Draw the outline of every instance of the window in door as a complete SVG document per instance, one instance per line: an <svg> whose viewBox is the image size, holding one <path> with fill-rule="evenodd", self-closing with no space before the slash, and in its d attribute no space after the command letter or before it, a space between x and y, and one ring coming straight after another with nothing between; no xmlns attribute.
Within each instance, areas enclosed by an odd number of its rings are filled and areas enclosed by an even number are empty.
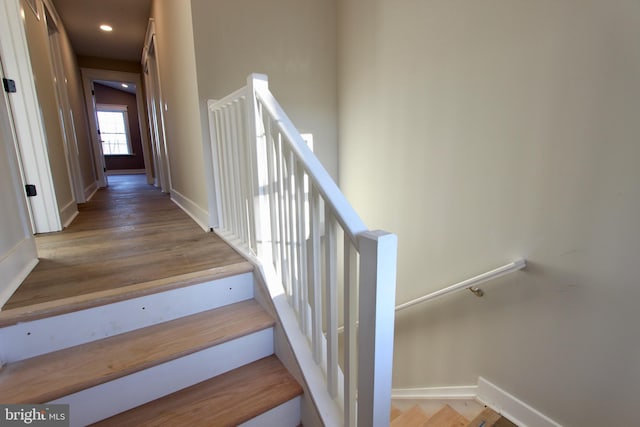
<svg viewBox="0 0 640 427"><path fill-rule="evenodd" d="M103 150L103 155L132 155L131 140L129 128L127 105L99 104L96 106L98 122Z"/></svg>

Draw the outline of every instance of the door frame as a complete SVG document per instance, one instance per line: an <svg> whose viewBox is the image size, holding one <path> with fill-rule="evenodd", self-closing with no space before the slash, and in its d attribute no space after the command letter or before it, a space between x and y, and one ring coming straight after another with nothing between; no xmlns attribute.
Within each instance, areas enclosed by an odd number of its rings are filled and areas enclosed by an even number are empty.
<svg viewBox="0 0 640 427"><path fill-rule="evenodd" d="M29 50L19 0L5 0L0 3L0 54L3 60L3 66L6 76L15 80L19 91L19 96L8 96L11 108L25 183L36 185L38 196L28 198L32 223L36 234L63 230L48 155L48 149L30 59L28 54ZM28 9L23 13L31 13Z"/></svg>
<svg viewBox="0 0 640 427"><path fill-rule="evenodd" d="M63 140L63 146L65 154L69 179L75 203L86 203L85 189L80 164L78 143L72 110L69 97L66 74L60 46L60 35L61 21L54 7L49 0L42 0L43 7L42 16L48 35L47 39L51 58L52 71L55 84L55 91ZM52 28L56 31L51 33L48 28Z"/></svg>
<svg viewBox="0 0 640 427"><path fill-rule="evenodd" d="M145 42L141 61L142 63L145 82L150 131L153 142L154 165L156 174L156 180L155 185L159 187L163 193L170 193L172 185L171 180L170 166L166 138L164 113L166 106L162 93L160 74L158 63L158 53L154 19L150 17L145 38Z"/></svg>
<svg viewBox="0 0 640 427"><path fill-rule="evenodd" d="M144 94L142 88L142 80L140 74L127 72L88 68L81 68L85 99L94 150L94 158L99 186L104 188L107 184L107 179L104 166L104 157L100 140L97 130L97 118L93 92L93 81L100 80L126 82L134 83L136 86L136 104L138 111L139 125L142 143L143 155L145 166L145 172L148 184L153 184L153 176L146 127L147 119L144 113Z"/></svg>

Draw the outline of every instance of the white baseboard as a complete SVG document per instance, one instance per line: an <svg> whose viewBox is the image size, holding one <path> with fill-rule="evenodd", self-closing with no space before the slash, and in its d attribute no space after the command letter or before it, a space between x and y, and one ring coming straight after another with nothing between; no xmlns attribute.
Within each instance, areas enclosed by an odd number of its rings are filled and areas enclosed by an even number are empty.
<svg viewBox="0 0 640 427"><path fill-rule="evenodd" d="M89 202L95 194L99 188L98 182L94 181L88 186L84 189L85 197L85 203Z"/></svg>
<svg viewBox="0 0 640 427"><path fill-rule="evenodd" d="M397 388L392 390L392 399L397 400L475 400L493 409L521 427L561 427L561 425L507 392L480 376L477 385L463 386L434 387L418 388Z"/></svg>
<svg viewBox="0 0 640 427"><path fill-rule="evenodd" d="M392 390L392 399L403 399L420 400L424 399L441 400L450 400L461 399L468 400L475 399L477 395L477 391L478 387L474 385L468 386L429 387L425 388L398 388Z"/></svg>
<svg viewBox="0 0 640 427"><path fill-rule="evenodd" d="M141 174L146 174L146 170L144 169L119 169L115 170L107 170L107 175L122 175Z"/></svg>
<svg viewBox="0 0 640 427"><path fill-rule="evenodd" d="M208 222L209 216L207 211L203 209L194 202L176 190L172 188L170 192L171 196L171 200L177 205L195 221L204 231L209 231L210 227L208 226Z"/></svg>
<svg viewBox="0 0 640 427"><path fill-rule="evenodd" d="M484 404L490 407L521 427L561 427L561 425L527 404L482 377L479 377L477 399Z"/></svg>
<svg viewBox="0 0 640 427"><path fill-rule="evenodd" d="M75 200L72 200L64 206L60 211L60 218L64 228L68 227L78 214L79 213L77 207Z"/></svg>
<svg viewBox="0 0 640 427"><path fill-rule="evenodd" d="M0 260L0 276L5 284L0 290L0 308L6 303L24 280L38 263L37 252L34 238L31 237L23 240L10 250L6 256Z"/></svg>

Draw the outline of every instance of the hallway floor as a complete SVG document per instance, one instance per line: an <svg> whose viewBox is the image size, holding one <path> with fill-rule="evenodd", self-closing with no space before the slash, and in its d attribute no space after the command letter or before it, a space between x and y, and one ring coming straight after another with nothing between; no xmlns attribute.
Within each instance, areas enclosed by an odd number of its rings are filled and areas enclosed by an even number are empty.
<svg viewBox="0 0 640 427"><path fill-rule="evenodd" d="M109 177L109 187L98 191L90 202L79 205L79 215L68 228L61 232L36 236L40 262L1 310L19 309L66 300L70 302L79 297L86 301L88 296L95 293L99 297L111 296L119 287L141 291L154 285L167 286L172 282L205 280L209 275L229 266L250 269L244 259L213 233L206 233L166 195L147 183L144 175L119 175Z"/></svg>

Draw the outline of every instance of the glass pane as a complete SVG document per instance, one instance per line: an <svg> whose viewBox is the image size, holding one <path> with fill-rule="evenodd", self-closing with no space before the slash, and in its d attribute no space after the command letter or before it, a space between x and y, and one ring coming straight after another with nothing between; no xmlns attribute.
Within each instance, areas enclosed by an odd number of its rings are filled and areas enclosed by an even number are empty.
<svg viewBox="0 0 640 427"><path fill-rule="evenodd" d="M112 133L125 133L124 114L123 112L118 112L98 111L98 119L101 132Z"/></svg>
<svg viewBox="0 0 640 427"><path fill-rule="evenodd" d="M128 137L124 120L125 120L125 112L111 111L98 111L97 113L104 155L131 154L129 150Z"/></svg>
<svg viewBox="0 0 640 427"><path fill-rule="evenodd" d="M130 154L128 151L128 146L127 142L126 135L122 134L107 134L103 133L102 135L103 147L103 154L107 155L122 154Z"/></svg>

